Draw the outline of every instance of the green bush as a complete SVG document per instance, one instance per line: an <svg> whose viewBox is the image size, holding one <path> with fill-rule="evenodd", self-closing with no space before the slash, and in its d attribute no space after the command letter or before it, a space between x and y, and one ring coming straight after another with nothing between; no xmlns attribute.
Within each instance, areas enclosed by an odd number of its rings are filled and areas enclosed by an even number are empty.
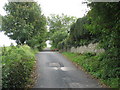
<svg viewBox="0 0 120 90"><path fill-rule="evenodd" d="M116 66L116 67L115 67L111 66L113 65L115 66L115 64L114 59L112 62L112 59L110 63L109 60L106 59L105 61L105 55L106 54L102 53L98 55L93 54L95 53L90 53L80 54L67 52L63 52L63 54L69 58L74 62L75 62L79 65L83 67L84 69L97 78L101 79L101 83L102 82L109 86L113 88L119 88L119 84L120 78L119 80L120 71L119 73L120 69L120 68Z"/></svg>
<svg viewBox="0 0 120 90"><path fill-rule="evenodd" d="M26 85L32 71L34 63L35 63L35 58L34 54L35 54L34 52L29 46L25 45L23 46L19 46L3 47L2 50L2 84L3 88L24 88Z"/></svg>

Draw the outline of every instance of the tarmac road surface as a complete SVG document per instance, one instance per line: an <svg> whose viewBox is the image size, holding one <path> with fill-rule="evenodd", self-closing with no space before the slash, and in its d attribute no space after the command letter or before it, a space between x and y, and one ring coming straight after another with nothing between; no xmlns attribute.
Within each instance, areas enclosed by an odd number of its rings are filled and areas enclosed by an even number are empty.
<svg viewBox="0 0 120 90"><path fill-rule="evenodd" d="M47 51L43 51L41 52L40 52L36 55L37 59L37 71L38 75L37 80L34 86L34 88L101 88L101 85L98 84L98 81L95 80L91 78L91 77L81 70L80 70L77 68L76 67L73 63L68 60L62 55L58 52Z"/></svg>

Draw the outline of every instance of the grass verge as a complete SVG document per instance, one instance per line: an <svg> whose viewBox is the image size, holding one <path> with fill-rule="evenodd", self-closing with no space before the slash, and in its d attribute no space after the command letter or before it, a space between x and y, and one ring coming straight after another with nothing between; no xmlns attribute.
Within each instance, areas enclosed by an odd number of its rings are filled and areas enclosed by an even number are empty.
<svg viewBox="0 0 120 90"><path fill-rule="evenodd" d="M100 80L100 82L105 84L109 87L114 88L119 88L119 78L117 77L111 77L113 76L109 77L105 77L106 73L105 75L105 70L106 66L103 64L105 63L104 60L101 60L101 54L97 55L94 53L88 53L82 54L67 52L63 52L62 54L64 55L74 62L78 65L84 68L84 70L90 73L91 75ZM108 70L108 72L109 75L111 75L111 73L115 74L113 73L115 72L110 72L109 71L113 71L113 68L112 68L107 67L107 68L112 70Z"/></svg>

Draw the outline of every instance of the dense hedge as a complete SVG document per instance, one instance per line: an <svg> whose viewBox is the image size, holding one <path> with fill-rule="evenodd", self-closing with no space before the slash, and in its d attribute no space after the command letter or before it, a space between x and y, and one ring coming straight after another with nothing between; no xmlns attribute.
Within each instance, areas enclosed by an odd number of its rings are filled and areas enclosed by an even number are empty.
<svg viewBox="0 0 120 90"><path fill-rule="evenodd" d="M120 79L118 75L119 75L119 71L118 71L120 68L120 67L109 68L109 70L105 62L102 58L102 55L104 55L104 53L97 55L93 53L78 54L67 52L62 53L69 58L74 62L75 62L79 65L83 67L86 71L91 72L89 73L93 75L97 78L98 78L104 83L109 86L113 88L118 88L120 87L119 84ZM107 73L106 71L107 68Z"/></svg>
<svg viewBox="0 0 120 90"><path fill-rule="evenodd" d="M120 63L120 42L119 44L120 36L120 2L114 2L116 3L110 2L93 2L88 4L91 10L87 13L87 15L77 20L77 22L72 25L70 31L70 33L66 39L60 44L60 48L69 48L73 46L76 47L83 45L87 45L90 43L94 43L96 42L100 44L98 45L106 51L101 55L98 57L101 59L95 58L88 58L89 61L85 61L87 60L83 58L84 65L88 66L87 69L90 69L91 67L89 65L91 63L93 64L91 66L95 65L96 66L97 64L98 68L96 67L95 67L91 70L95 69L98 75L99 72L101 74L99 74L102 79L104 79L107 84L114 87L117 81L115 81L119 78L120 74L120 67L119 69ZM99 63L95 63L98 59ZM120 86L120 82L119 85L117 86ZM92 60L94 62L91 62ZM100 68L100 70L97 69ZM79 62L79 59L78 60ZM90 63L89 62L90 60Z"/></svg>
<svg viewBox="0 0 120 90"><path fill-rule="evenodd" d="M30 76L33 69L33 65L35 64L35 58L34 53L35 53L29 46L25 45L23 46L19 46L3 47L2 50L2 87L5 88L24 88L26 86L27 82L28 81Z"/></svg>

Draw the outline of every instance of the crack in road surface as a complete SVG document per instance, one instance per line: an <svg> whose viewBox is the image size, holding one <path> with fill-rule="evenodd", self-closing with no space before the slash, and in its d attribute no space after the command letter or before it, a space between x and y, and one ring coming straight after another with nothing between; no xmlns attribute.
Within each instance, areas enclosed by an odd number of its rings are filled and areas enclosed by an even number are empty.
<svg viewBox="0 0 120 90"><path fill-rule="evenodd" d="M37 71L38 75L37 80L34 86L34 88L101 88L101 87L96 80L92 79L91 77L81 70L77 69L68 59L67 61L65 57L64 59L64 56L57 52L47 51L45 52L41 52L36 55L37 59Z"/></svg>

